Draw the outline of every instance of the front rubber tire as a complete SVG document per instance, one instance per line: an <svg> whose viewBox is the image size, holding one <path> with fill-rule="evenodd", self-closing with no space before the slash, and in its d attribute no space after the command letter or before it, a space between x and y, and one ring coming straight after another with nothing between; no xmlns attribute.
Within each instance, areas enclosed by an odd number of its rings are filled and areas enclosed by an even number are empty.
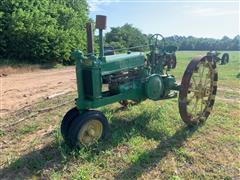
<svg viewBox="0 0 240 180"><path fill-rule="evenodd" d="M61 133L63 137L63 138L67 143L68 141L68 134L70 126L73 121L79 114L79 112L77 108L75 107L71 109L65 114L64 118L63 116L63 121L62 119L60 130L61 128Z"/></svg>
<svg viewBox="0 0 240 180"><path fill-rule="evenodd" d="M74 119L69 129L68 137L71 147L78 148L82 146L82 145L89 146L102 139L105 138L109 131L109 125L107 119L102 112L94 110L89 110L80 115ZM95 140L88 144L84 144L80 139L79 134L81 134L82 127L83 128L85 128L86 124L88 124L92 122L90 121L95 121L102 125L102 130L100 135L98 139Z"/></svg>

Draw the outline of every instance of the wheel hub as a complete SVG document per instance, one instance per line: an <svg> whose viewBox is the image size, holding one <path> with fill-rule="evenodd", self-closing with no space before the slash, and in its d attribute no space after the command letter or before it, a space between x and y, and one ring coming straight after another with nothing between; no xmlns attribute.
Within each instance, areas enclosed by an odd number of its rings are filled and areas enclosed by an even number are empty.
<svg viewBox="0 0 240 180"><path fill-rule="evenodd" d="M95 135L95 130L92 128L87 131L89 136L90 136L94 137Z"/></svg>
<svg viewBox="0 0 240 180"><path fill-rule="evenodd" d="M79 139L80 143L86 145L90 145L94 143L99 139L100 139L101 135L102 135L103 127L102 123L98 120L97 119L93 119L86 123L81 129L78 136L78 141Z"/></svg>
<svg viewBox="0 0 240 180"><path fill-rule="evenodd" d="M208 89L205 87L200 83L197 85L197 88L194 92L194 96L198 99L202 99L202 98L207 96L209 93Z"/></svg>

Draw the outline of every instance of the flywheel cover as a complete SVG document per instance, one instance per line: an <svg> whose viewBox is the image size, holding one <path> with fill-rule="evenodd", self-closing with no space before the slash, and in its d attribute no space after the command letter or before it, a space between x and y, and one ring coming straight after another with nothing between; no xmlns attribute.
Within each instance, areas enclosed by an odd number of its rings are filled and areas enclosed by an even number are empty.
<svg viewBox="0 0 240 180"><path fill-rule="evenodd" d="M145 90L146 96L150 99L155 100L159 100L163 94L163 83L162 79L159 75L156 74L149 76L145 85Z"/></svg>

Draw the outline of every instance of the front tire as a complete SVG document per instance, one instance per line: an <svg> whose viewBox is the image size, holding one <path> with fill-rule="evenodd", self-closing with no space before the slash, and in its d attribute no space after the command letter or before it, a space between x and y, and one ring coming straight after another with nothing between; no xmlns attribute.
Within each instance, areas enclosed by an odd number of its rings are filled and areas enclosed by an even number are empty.
<svg viewBox="0 0 240 180"><path fill-rule="evenodd" d="M65 117L64 115L63 119L61 123L61 133L63 137L63 138L67 143L68 141L68 134L70 126L73 121L79 114L79 112L77 108L75 107L71 109L65 114Z"/></svg>
<svg viewBox="0 0 240 180"><path fill-rule="evenodd" d="M106 137L106 136L109 131L109 125L107 119L102 112L93 110L88 110L90 111L87 111L75 118L70 127L68 137L71 146L74 147L79 147L82 145L89 146Z"/></svg>

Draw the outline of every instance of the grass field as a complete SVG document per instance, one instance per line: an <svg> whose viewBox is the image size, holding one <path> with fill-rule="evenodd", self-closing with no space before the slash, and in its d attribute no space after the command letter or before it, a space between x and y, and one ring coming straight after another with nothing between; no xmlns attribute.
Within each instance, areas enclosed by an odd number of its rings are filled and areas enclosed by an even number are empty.
<svg viewBox="0 0 240 180"><path fill-rule="evenodd" d="M110 126L110 133L106 140L92 147L87 147L71 151L63 141L59 131L60 121L67 110L74 106L73 100L77 94L72 93L53 99L36 103L32 105L32 111L36 111L48 107L52 107L63 102L69 102L65 106L49 111L45 111L36 115L29 119L13 126L1 128L0 133L1 142L0 163L1 168L0 173L1 179L97 179L169 179L173 180L188 179L240 179L240 91L240 52L230 52L230 64L223 66L218 66L219 78L219 91L213 111L206 123L202 126L197 128L187 128L180 118L178 111L177 99L154 102L149 100L123 110L120 107L117 103L113 105L101 108L109 120ZM196 55L206 53L204 52L178 52L177 56L178 62L177 69L172 72L180 80L186 66L190 59ZM16 120L27 116L30 112L19 112L11 118L0 120L10 124Z"/></svg>

